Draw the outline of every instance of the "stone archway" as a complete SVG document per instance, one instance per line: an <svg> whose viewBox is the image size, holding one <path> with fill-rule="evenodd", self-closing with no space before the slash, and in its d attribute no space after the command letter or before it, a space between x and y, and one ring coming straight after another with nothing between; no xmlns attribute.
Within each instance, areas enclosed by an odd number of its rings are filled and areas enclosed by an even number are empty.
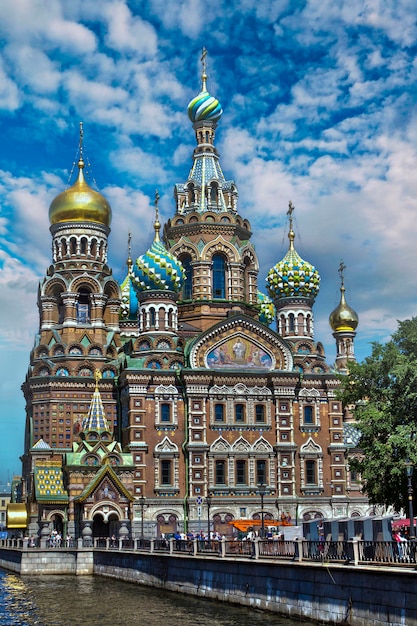
<svg viewBox="0 0 417 626"><path fill-rule="evenodd" d="M113 536L118 536L119 526L119 518L116 512L112 512L109 516L104 516L101 511L97 511L93 517L93 521L92 532L94 538L107 538Z"/></svg>
<svg viewBox="0 0 417 626"><path fill-rule="evenodd" d="M65 530L65 524L64 515L59 513L55 513L49 518L52 522L53 530L58 532L61 536L62 537L64 537Z"/></svg>

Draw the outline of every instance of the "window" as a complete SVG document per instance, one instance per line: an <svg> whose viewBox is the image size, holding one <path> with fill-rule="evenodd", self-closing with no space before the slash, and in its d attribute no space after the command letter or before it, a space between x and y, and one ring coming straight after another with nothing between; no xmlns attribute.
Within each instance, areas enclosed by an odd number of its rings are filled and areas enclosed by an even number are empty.
<svg viewBox="0 0 417 626"><path fill-rule="evenodd" d="M243 404L240 403L235 405L235 421L238 422L244 422L245 417L244 408L245 408Z"/></svg>
<svg viewBox="0 0 417 626"><path fill-rule="evenodd" d="M161 484L164 485L171 485L172 483L172 478L171 474L172 474L171 468L172 468L171 460L162 460L161 463Z"/></svg>
<svg viewBox="0 0 417 626"><path fill-rule="evenodd" d="M306 484L315 484L317 483L316 478L316 462L313 460L307 460L305 465L306 477Z"/></svg>
<svg viewBox="0 0 417 626"><path fill-rule="evenodd" d="M243 485L247 484L246 473L246 461L244 460L237 460L236 463L236 485Z"/></svg>
<svg viewBox="0 0 417 626"><path fill-rule="evenodd" d="M264 422L265 420L265 409L264 405L260 404L257 404L255 408L255 420L257 423L260 422Z"/></svg>
<svg viewBox="0 0 417 626"><path fill-rule="evenodd" d="M224 421L224 405L222 404L216 404L215 407L215 421L222 422Z"/></svg>
<svg viewBox="0 0 417 626"><path fill-rule="evenodd" d="M256 461L256 480L257 484L265 484L267 483L266 476L266 461L263 459L261 459Z"/></svg>
<svg viewBox="0 0 417 626"><path fill-rule="evenodd" d="M226 483L225 476L225 461L223 460L216 460L215 465L215 483L218 484L224 484Z"/></svg>
<svg viewBox="0 0 417 626"><path fill-rule="evenodd" d="M84 289L80 289L77 305L77 323L90 323L90 295L88 291Z"/></svg>
<svg viewBox="0 0 417 626"><path fill-rule="evenodd" d="M290 313L289 318L289 330L290 332L294 332L295 328L295 319L294 314Z"/></svg>
<svg viewBox="0 0 417 626"><path fill-rule="evenodd" d="M182 292L182 298L185 300L192 300L192 283L193 273L192 260L190 255L186 254L181 257L181 262L185 271L185 278L183 283Z"/></svg>
<svg viewBox="0 0 417 626"><path fill-rule="evenodd" d="M161 416L160 421L163 422L170 422L171 420L171 405L166 403L162 403L164 404L161 404Z"/></svg>
<svg viewBox="0 0 417 626"><path fill-rule="evenodd" d="M311 406L305 406L304 409L304 424L312 424L314 423L313 418L313 407Z"/></svg>
<svg viewBox="0 0 417 626"><path fill-rule="evenodd" d="M212 280L213 298L217 299L219 298L224 299L226 296L225 258L221 254L215 254L212 259L213 263L212 270Z"/></svg>

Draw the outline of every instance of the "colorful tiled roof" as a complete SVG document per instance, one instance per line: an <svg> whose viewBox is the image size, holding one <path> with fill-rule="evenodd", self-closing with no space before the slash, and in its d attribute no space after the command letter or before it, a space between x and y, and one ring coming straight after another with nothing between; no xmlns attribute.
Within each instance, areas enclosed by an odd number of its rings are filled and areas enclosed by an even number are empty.
<svg viewBox="0 0 417 626"><path fill-rule="evenodd" d="M41 466L36 466L34 470L34 479L36 500L44 502L64 502L68 501L68 495L64 487L62 470L60 462L55 463L51 462Z"/></svg>

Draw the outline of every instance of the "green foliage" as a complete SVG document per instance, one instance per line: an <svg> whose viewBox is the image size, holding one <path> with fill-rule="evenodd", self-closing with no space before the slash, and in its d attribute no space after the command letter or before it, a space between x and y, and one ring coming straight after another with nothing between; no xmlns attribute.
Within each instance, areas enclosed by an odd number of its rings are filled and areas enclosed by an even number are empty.
<svg viewBox="0 0 417 626"><path fill-rule="evenodd" d="M345 406L353 407L354 416L361 434L359 446L364 454L359 458L349 457L350 467L361 474L364 490L372 503L392 506L397 510L404 508L408 514L407 479L405 461L410 460L414 466L413 485L416 494L417 479L417 317L399 323L398 329L387 344L374 343L371 356L366 358L362 364L351 364L349 374L345 377L341 377L341 388L340 395Z"/></svg>

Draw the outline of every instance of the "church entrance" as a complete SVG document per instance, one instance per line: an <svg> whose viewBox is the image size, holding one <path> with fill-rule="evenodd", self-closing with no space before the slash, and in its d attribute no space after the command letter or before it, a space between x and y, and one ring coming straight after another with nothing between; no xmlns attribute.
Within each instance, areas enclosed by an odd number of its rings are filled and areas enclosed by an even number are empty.
<svg viewBox="0 0 417 626"><path fill-rule="evenodd" d="M118 537L119 524L119 520L118 515L114 513L110 514L108 518L104 518L101 513L96 513L93 518L93 538L105 538L114 536Z"/></svg>

